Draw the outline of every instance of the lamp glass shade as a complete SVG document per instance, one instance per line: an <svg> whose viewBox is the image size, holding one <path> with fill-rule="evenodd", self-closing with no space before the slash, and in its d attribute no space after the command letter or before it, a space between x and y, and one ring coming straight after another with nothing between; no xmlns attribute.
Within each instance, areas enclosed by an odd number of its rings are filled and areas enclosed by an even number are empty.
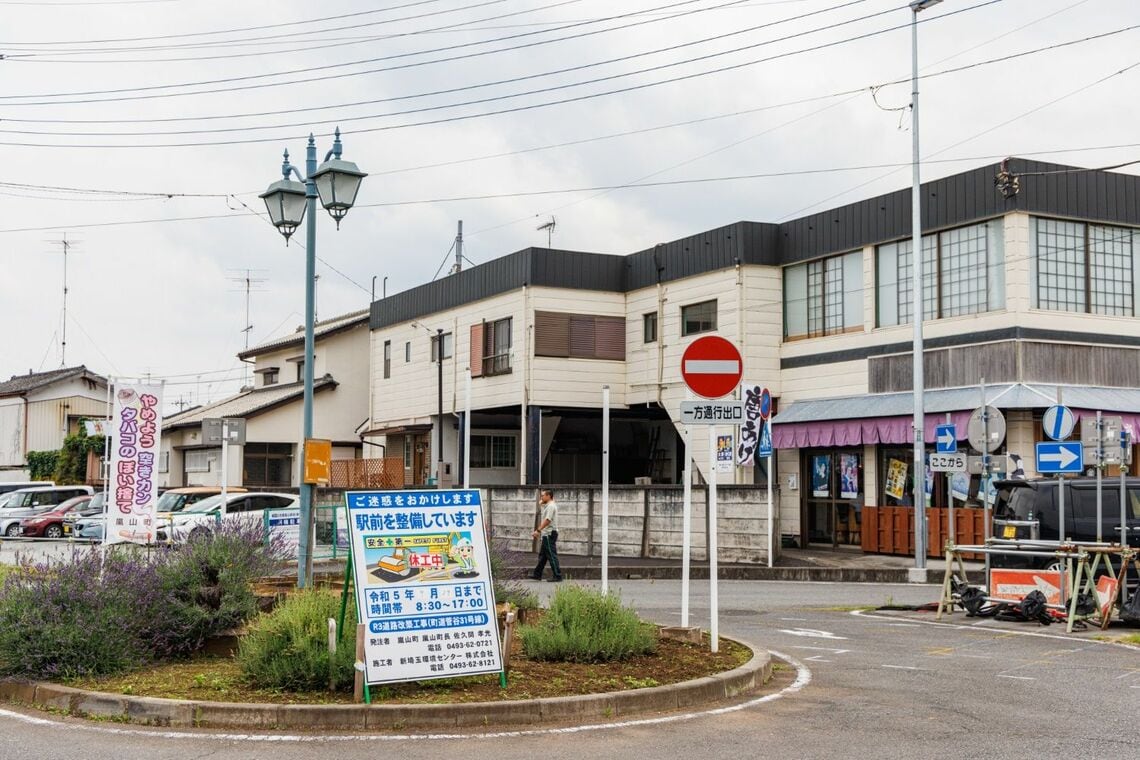
<svg viewBox="0 0 1140 760"><path fill-rule="evenodd" d="M306 208L306 199L304 185L298 182L289 180L280 180L275 182L260 196L264 201L272 223L287 239L300 224L303 219Z"/></svg>
<svg viewBox="0 0 1140 760"><path fill-rule="evenodd" d="M359 170L355 163L338 159L332 159L322 163L313 176L322 205L338 223L354 204L363 178L367 175Z"/></svg>

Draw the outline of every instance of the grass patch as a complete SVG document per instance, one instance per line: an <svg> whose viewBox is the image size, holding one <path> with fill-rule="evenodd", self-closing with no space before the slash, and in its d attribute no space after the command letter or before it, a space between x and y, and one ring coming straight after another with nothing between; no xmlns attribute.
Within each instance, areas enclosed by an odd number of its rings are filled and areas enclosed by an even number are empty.
<svg viewBox="0 0 1140 760"><path fill-rule="evenodd" d="M524 651L530 659L588 663L616 661L654 652L658 643L655 627L640 620L635 611L622 605L618 596L576 586L563 586L555 593L548 611L537 625L520 627L519 635Z"/></svg>

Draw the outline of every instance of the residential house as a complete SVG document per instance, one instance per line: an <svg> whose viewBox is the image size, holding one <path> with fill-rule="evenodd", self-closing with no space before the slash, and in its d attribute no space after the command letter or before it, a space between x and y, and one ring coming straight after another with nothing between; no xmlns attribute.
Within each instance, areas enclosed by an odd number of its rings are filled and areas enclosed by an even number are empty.
<svg viewBox="0 0 1140 760"><path fill-rule="evenodd" d="M106 378L80 366L14 376L6 382L0 382L0 481L14 482L28 480L27 455L28 451L53 451L62 448L65 437L78 431L78 422L85 417L105 418L109 402Z"/></svg>

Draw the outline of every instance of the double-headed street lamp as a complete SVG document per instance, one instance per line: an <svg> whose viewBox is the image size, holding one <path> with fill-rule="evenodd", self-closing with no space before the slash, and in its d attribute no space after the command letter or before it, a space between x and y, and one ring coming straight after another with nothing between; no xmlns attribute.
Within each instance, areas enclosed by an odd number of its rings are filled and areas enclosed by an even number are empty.
<svg viewBox="0 0 1140 760"><path fill-rule="evenodd" d="M305 442L312 437L314 354L314 311L316 224L316 202L319 196L322 205L338 224L354 203L362 180L366 175L353 163L341 159L342 147L339 128L336 128L333 146L318 168L315 138L310 134L306 151L305 177L290 163L287 149L281 169L283 178L271 184L260 197L264 200L272 222L288 241L308 212L306 243L305 306L303 436ZM306 588L312 572L313 485L302 483L300 487L300 530L298 560L298 588Z"/></svg>
<svg viewBox="0 0 1140 760"><path fill-rule="evenodd" d="M913 352L914 437L913 500L915 515L915 570L925 576L926 564L925 475L924 414L923 274L919 132L918 51L917 17L920 12L938 3L942 0L913 0L909 4L912 14L912 248L912 318L914 339Z"/></svg>

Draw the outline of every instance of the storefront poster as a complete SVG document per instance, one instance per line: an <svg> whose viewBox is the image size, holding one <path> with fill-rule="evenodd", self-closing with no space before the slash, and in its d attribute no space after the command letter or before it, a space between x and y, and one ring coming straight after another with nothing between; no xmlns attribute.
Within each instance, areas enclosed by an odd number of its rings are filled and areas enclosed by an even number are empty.
<svg viewBox="0 0 1140 760"><path fill-rule="evenodd" d="M108 527L105 531L105 544L126 542L148 544L153 542L156 520L156 479L161 440L162 414L162 385L115 383L113 391L113 406L107 510Z"/></svg>
<svg viewBox="0 0 1140 760"><path fill-rule="evenodd" d="M830 455L815 455L812 459L812 495L815 497L830 497Z"/></svg>
<svg viewBox="0 0 1140 760"><path fill-rule="evenodd" d="M859 457L855 454L840 454L840 499L854 499L859 497Z"/></svg>
<svg viewBox="0 0 1140 760"><path fill-rule="evenodd" d="M346 496L359 620L364 624L365 674L368 684L497 673L502 670L501 648L495 611L489 558L479 490L473 490L347 492Z"/></svg>
<svg viewBox="0 0 1140 760"><path fill-rule="evenodd" d="M716 456L718 473L731 473L734 461L734 456L733 435L717 435L717 454Z"/></svg>
<svg viewBox="0 0 1140 760"><path fill-rule="evenodd" d="M965 502L969 498L970 477L969 473L959 472L951 474L951 495L954 500Z"/></svg>
<svg viewBox="0 0 1140 760"><path fill-rule="evenodd" d="M265 514L265 524L270 537L278 537L279 546L286 556L290 558L296 558L298 554L300 529L300 508L295 508L267 510Z"/></svg>
<svg viewBox="0 0 1140 760"><path fill-rule="evenodd" d="M895 459L889 460L885 491L886 494L898 500L902 500L906 489L906 483L908 467L907 463L903 461Z"/></svg>

